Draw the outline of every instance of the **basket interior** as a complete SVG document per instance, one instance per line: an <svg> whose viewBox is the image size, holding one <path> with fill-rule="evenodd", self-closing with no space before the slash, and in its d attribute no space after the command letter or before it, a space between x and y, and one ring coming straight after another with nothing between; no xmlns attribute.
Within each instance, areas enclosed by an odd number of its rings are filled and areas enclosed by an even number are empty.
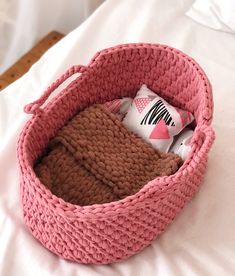
<svg viewBox="0 0 235 276"><path fill-rule="evenodd" d="M141 250L160 234L189 200L197 190L205 173L207 157L207 153L213 140L213 133L202 131L201 126L208 126L212 117L212 110L213 106L210 85L202 70L188 57L178 51L165 46L157 45L136 45L119 46L98 52L88 66L87 71L74 80L45 106L41 112L33 116L25 126L21 134L18 145L18 157L21 175L21 194L25 220L34 236L46 247L58 255L70 260L87 263L108 263L126 258ZM81 206L72 204L57 197L40 182L34 171L34 163L43 153L52 137L79 111L95 103L103 103L107 101L125 96L134 96L143 83L174 106L191 111L194 115L197 127L193 141L191 155L174 176L157 178L146 185L136 194L119 201L104 204Z"/></svg>
<svg viewBox="0 0 235 276"><path fill-rule="evenodd" d="M207 83L204 77L192 63L177 52L154 48L146 49L132 48L130 49L121 49L99 53L88 66L88 70L76 79L46 106L41 114L34 117L29 126L27 139L25 144L27 155L27 160L31 166L40 155L46 147L50 139L55 135L56 131L60 128L80 110L95 103L103 103L107 101L125 96L134 96L142 84L146 84L148 87L173 105L194 113L196 124L201 124L205 102Z"/></svg>

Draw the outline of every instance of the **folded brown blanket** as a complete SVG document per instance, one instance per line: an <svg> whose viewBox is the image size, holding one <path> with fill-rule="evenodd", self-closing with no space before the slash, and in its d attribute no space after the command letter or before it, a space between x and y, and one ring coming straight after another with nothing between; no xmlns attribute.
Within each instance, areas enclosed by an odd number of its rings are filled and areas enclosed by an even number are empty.
<svg viewBox="0 0 235 276"><path fill-rule="evenodd" d="M177 171L182 162L178 155L171 153L161 153L127 129L123 125L113 114L100 105L94 105L79 113L60 130L49 144L49 153L35 166L35 170L42 183L47 187L57 196L73 204L86 205L109 202L121 199L137 192L148 182L159 176L171 175Z"/></svg>

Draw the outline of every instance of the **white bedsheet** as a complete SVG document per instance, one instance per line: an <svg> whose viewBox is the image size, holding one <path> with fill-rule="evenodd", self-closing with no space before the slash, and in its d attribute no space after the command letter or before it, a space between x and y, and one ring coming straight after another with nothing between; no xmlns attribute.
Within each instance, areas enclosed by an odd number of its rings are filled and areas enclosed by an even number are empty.
<svg viewBox="0 0 235 276"><path fill-rule="evenodd" d="M29 0L0 0L0 74L6 70L34 45L39 40L51 31L56 30L66 34L72 30L85 20L104 0L69 0L69 6L68 4L68 0Z"/></svg>
<svg viewBox="0 0 235 276"><path fill-rule="evenodd" d="M135 275L162 275L166 276L193 275L207 275L220 276L235 275L235 170L234 166L235 146L235 107L235 76L235 35L211 30L196 23L184 15L193 1L153 0L142 1L138 0L108 0L84 23L46 53L31 69L27 74L0 93L0 276L20 275L24 276L71 275ZM23 221L19 193L19 183L16 159L16 142L20 131L29 116L22 112L24 105L38 98L46 87L67 68L74 64L86 64L97 50L117 44L128 42L148 42L168 44L185 52L196 59L205 70L213 86L215 107L213 126L216 132L217 137L210 154L207 173L203 184L199 192L191 202L186 207L163 235L140 253L123 262L116 264L95 266L72 263L61 259L51 253L46 249L30 235Z"/></svg>

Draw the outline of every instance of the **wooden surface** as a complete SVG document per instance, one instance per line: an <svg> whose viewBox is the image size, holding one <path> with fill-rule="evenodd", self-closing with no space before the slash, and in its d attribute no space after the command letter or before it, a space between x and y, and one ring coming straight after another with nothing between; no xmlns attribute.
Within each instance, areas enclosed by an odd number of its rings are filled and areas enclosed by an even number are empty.
<svg viewBox="0 0 235 276"><path fill-rule="evenodd" d="M54 31L52 31L41 40L28 52L23 56L13 65L6 71L4 73L0 75L0 90L1 90L8 86L8 85L16 80L28 71L31 66L52 46L56 43L62 38L64 37L64 35L58 32Z"/></svg>

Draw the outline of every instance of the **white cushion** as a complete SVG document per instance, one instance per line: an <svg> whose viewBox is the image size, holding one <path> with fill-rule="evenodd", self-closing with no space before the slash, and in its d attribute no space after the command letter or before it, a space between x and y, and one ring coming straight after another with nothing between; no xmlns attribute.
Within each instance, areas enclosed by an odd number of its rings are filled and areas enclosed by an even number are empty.
<svg viewBox="0 0 235 276"><path fill-rule="evenodd" d="M185 128L174 140L174 141L170 149L170 151L175 153L179 155L183 160L186 160L191 150L190 142L194 132L190 129L189 128Z"/></svg>
<svg viewBox="0 0 235 276"><path fill-rule="evenodd" d="M180 133L185 126L189 124L193 121L194 117L190 112L179 109L174 107L167 102L149 89L144 84L137 93L123 120L123 124L128 128L141 137L150 143L156 148L167 153L173 141L174 136Z"/></svg>

